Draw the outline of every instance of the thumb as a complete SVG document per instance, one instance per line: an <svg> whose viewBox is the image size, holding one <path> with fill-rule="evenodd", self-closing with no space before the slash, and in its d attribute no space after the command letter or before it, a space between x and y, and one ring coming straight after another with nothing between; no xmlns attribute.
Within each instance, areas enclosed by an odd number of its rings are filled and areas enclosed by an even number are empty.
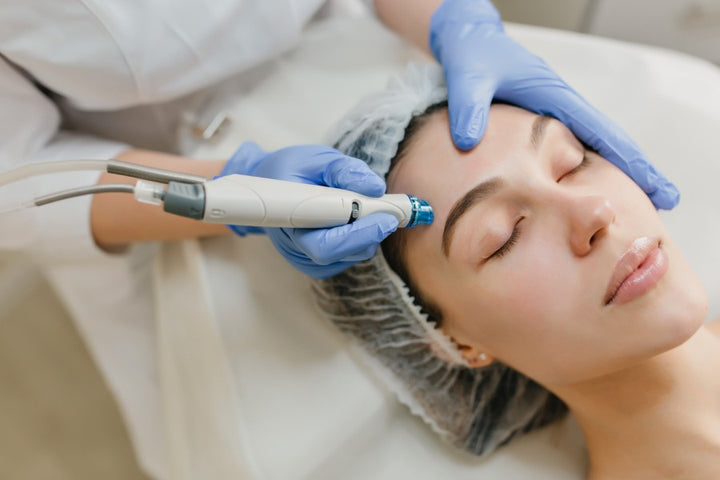
<svg viewBox="0 0 720 480"><path fill-rule="evenodd" d="M474 72L464 72L452 73L448 72L448 104L450 127L451 134L453 141L458 148L465 151L469 150L476 146L482 138L487 127L488 113L496 88L495 82L488 78L484 79L478 78L478 74Z"/></svg>

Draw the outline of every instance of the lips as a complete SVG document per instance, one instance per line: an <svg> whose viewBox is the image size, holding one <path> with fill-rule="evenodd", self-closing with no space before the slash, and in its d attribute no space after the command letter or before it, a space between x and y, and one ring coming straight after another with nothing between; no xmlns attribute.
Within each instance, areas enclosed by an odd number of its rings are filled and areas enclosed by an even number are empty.
<svg viewBox="0 0 720 480"><path fill-rule="evenodd" d="M612 274L604 299L605 305L626 303L645 294L657 284L667 270L668 262L667 257L661 246L659 238L641 237L634 241L628 249L619 259Z"/></svg>

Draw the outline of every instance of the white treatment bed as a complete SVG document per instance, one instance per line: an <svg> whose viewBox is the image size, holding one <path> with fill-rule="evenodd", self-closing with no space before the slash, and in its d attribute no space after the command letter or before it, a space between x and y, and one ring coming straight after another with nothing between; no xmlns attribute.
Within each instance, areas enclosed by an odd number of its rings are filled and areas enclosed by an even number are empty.
<svg viewBox="0 0 720 480"><path fill-rule="evenodd" d="M582 436L572 418L512 442L509 446L481 461L444 444L419 418L413 417L351 352L346 343L315 310L306 279L287 265L265 237L217 239L164 245L155 260L155 294L160 374L166 426L168 478L357 479L534 479L575 480L584 478L586 463ZM680 206L663 216L709 290L711 319L720 313L720 276L714 272L720 265L720 209L717 194L720 177L720 70L706 62L668 51L571 33L509 24L509 33L545 60L592 103L627 130L657 166L678 186L683 196ZM334 20L315 26L299 48L273 65L270 78L224 104L232 119L221 138L202 145L188 141L185 153L208 158L225 158L243 141L252 138L268 150L297 143L321 143L328 128L365 94L382 88L392 72L402 71L409 59L423 59L370 18Z"/></svg>

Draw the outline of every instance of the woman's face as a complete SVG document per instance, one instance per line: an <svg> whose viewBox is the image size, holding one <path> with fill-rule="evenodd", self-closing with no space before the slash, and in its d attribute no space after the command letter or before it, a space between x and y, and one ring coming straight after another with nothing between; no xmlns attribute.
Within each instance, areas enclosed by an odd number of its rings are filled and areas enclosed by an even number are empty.
<svg viewBox="0 0 720 480"><path fill-rule="evenodd" d="M665 230L651 202L629 177L598 155L588 152L561 122L506 105L495 105L490 109L488 127L481 144L470 152L457 151L450 140L446 110L433 114L411 143L406 155L388 177L388 191L410 193L430 201L436 217L432 225L407 231L406 265L419 290L443 311L443 329L471 356L482 351L548 386L577 382L616 371L676 346L691 336L704 321L706 302L704 289ZM636 280L647 274L645 281L629 281L609 299L630 270ZM647 263L638 267L638 257ZM465 196L475 188L475 196Z"/></svg>

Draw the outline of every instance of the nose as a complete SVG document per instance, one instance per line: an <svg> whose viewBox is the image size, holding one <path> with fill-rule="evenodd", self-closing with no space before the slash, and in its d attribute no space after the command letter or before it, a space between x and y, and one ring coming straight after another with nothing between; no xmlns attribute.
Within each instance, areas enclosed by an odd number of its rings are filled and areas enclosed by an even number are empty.
<svg viewBox="0 0 720 480"><path fill-rule="evenodd" d="M608 227L615 221L615 211L606 197L599 195L588 195L568 199L568 203L570 234L570 245L573 252L579 256L585 256L591 252L596 242L608 233Z"/></svg>

